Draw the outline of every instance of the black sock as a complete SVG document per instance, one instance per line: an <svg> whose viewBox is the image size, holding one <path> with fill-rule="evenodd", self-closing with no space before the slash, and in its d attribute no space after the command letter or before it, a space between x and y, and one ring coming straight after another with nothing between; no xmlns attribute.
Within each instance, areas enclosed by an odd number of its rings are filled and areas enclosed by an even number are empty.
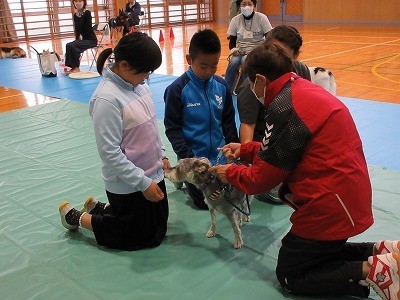
<svg viewBox="0 0 400 300"><path fill-rule="evenodd" d="M90 212L90 214L95 215L102 215L104 211L105 207L107 203L103 203L98 201L95 206Z"/></svg>
<svg viewBox="0 0 400 300"><path fill-rule="evenodd" d="M73 208L65 215L65 218L66 222L70 225L79 225L79 220L82 214L81 212Z"/></svg>

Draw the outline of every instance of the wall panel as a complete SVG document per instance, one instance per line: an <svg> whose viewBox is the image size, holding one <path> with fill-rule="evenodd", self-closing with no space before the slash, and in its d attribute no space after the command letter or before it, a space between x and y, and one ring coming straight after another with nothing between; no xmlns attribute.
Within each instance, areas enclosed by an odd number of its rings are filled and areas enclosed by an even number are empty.
<svg viewBox="0 0 400 300"><path fill-rule="evenodd" d="M258 12L259 11L267 15L277 15L281 14L280 1L281 0L269 0L267 1L263 1L260 5L257 1Z"/></svg>
<svg viewBox="0 0 400 300"><path fill-rule="evenodd" d="M400 0L321 0L304 0L304 22L315 23L330 23L368 23L372 24L383 23L393 23L400 24Z"/></svg>
<svg viewBox="0 0 400 300"><path fill-rule="evenodd" d="M400 22L400 0L380 0L379 6L378 21L379 22L386 23L391 22L389 23L396 22Z"/></svg>
<svg viewBox="0 0 400 300"><path fill-rule="evenodd" d="M228 22L229 24L229 10L231 1L229 0L214 0L213 4L214 10L214 20L218 22Z"/></svg>
<svg viewBox="0 0 400 300"><path fill-rule="evenodd" d="M304 0L304 19L303 17L304 22L333 22L341 20L342 16L343 4L343 0Z"/></svg>
<svg viewBox="0 0 400 300"><path fill-rule="evenodd" d="M343 8L342 21L346 23L348 22L351 23L374 23L378 22L379 6L379 0L354 0L352 1L343 1Z"/></svg>
<svg viewBox="0 0 400 300"><path fill-rule="evenodd" d="M303 15L303 2L298 0L286 0L286 12L284 12L288 15Z"/></svg>

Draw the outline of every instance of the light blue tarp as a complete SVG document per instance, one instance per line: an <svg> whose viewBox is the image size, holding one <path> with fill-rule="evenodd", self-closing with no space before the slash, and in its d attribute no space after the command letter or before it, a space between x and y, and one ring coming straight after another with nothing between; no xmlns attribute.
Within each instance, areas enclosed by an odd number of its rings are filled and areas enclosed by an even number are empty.
<svg viewBox="0 0 400 300"><path fill-rule="evenodd" d="M80 207L89 194L101 200L106 199L100 173L100 162L95 144L87 105L71 101L60 100L52 103L0 114L0 299L203 299L300 299L286 293L280 288L274 273L280 241L290 227L288 219L291 212L290 207L253 201L251 221L242 226L245 247L239 250L233 249L233 233L228 221L223 216L218 216L217 238L206 239L205 235L209 226L209 212L196 210L183 192L176 190L168 181L167 186L170 208L170 215L167 237L159 248L134 252L124 252L98 247L91 233L87 231L69 232L59 223L58 204L64 200ZM399 238L398 231L400 204L400 173L371 166L370 171L374 192L374 204L375 224L370 230L354 239L358 241ZM170 157L174 157L170 144L166 141L161 122L160 129ZM372 292L372 299L378 299L376 293Z"/></svg>

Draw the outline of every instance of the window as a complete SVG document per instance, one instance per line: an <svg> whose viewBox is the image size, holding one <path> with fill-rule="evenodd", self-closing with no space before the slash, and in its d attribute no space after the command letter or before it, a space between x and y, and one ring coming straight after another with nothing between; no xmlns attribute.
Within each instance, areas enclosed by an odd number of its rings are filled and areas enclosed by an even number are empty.
<svg viewBox="0 0 400 300"><path fill-rule="evenodd" d="M47 1L39 0L0 0L0 26L2 42L25 40L43 39L55 38L65 35L71 35L73 32L73 9L70 1L63 1L51 0ZM92 13L93 19L93 23L107 22L110 16L114 14L114 5L113 0L91 0L87 2L87 7Z"/></svg>
<svg viewBox="0 0 400 300"><path fill-rule="evenodd" d="M159 0L146 0L148 1L141 0L140 3L146 15L148 24L151 26L159 25L172 24L199 23L213 21L212 4L212 0L169 0L165 1Z"/></svg>
<svg viewBox="0 0 400 300"><path fill-rule="evenodd" d="M47 39L60 37L73 34L73 9L70 0L66 1L52 0L45 1L41 0L0 0L0 32L1 42ZM144 12L143 26L163 26L170 24L203 23L213 21L212 0L138 0ZM93 20L93 24L103 22L108 22L109 18L115 16L114 10L115 0L87 0L87 8L92 12Z"/></svg>

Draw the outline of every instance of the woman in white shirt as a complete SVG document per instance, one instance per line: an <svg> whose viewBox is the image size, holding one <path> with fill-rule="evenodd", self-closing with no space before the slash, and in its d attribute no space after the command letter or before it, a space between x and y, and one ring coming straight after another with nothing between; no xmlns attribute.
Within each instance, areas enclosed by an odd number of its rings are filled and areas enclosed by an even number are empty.
<svg viewBox="0 0 400 300"><path fill-rule="evenodd" d="M240 7L240 13L231 20L228 31L229 41L229 49L231 50L229 62L226 72L225 78L231 91L232 91L234 83L239 67L244 61L247 55L254 47L262 42L266 33L272 29L272 27L266 15L255 11L257 0L236 0L237 7Z"/></svg>

